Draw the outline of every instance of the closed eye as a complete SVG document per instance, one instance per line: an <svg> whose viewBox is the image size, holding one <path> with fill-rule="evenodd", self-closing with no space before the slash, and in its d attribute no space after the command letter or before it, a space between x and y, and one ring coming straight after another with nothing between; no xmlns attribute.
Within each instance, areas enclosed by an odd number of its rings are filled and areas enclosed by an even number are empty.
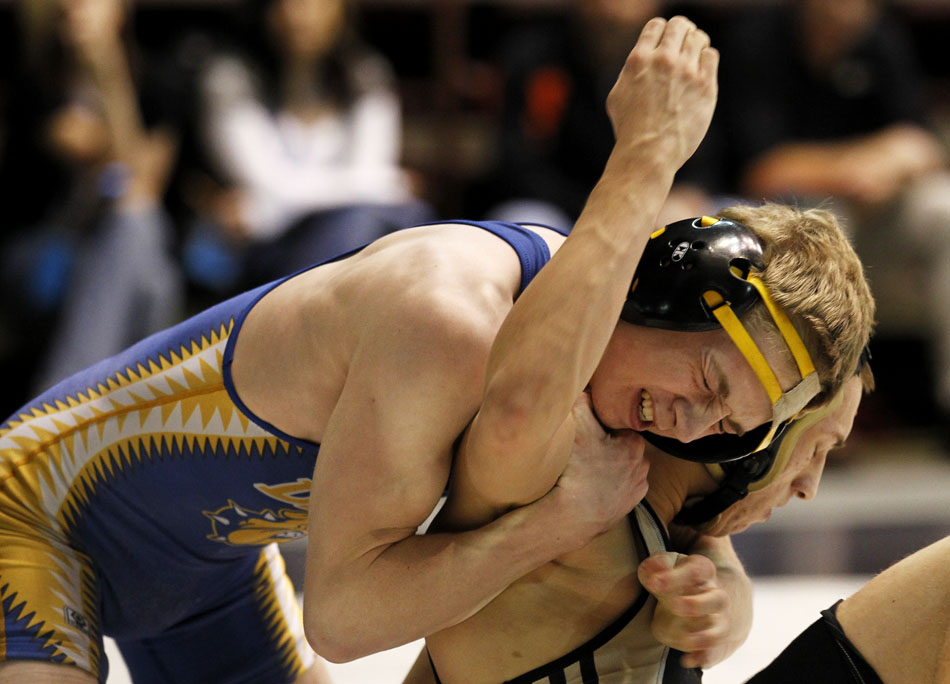
<svg viewBox="0 0 950 684"><path fill-rule="evenodd" d="M705 373L703 373L702 378L705 389L709 392L712 397L710 403L716 402L719 398L714 390L710 386ZM715 428L714 434L726 434L725 422L724 419L720 419Z"/></svg>

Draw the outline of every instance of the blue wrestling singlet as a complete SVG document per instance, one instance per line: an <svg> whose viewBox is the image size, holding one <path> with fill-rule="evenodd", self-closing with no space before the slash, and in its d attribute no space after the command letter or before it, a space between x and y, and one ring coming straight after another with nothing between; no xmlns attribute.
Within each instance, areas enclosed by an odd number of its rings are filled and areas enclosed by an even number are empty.
<svg viewBox="0 0 950 684"><path fill-rule="evenodd" d="M136 683L217 684L292 682L315 662L302 631L300 612L276 543L306 535L308 496L319 445L280 432L247 411L231 383L230 364L235 342L249 309L284 279L247 292L211 308L61 382L14 414L0 428L0 660L24 659L72 664L105 681L107 670L102 635L115 637ZM550 258L546 243L536 234L517 225L492 222L463 222L497 234L519 252L524 286Z"/></svg>
<svg viewBox="0 0 950 684"><path fill-rule="evenodd" d="M657 599L643 590L636 600L619 616L599 633L574 650L542 666L535 668L501 684L701 684L702 678L701 670L684 668L679 661L683 654L658 642L652 635L651 626ZM671 544L662 523L647 502L643 501L627 516L634 536L638 559L643 559L653 553L671 550ZM434 663L433 669L437 684L443 684L436 673ZM465 684L460 681L445 684Z"/></svg>

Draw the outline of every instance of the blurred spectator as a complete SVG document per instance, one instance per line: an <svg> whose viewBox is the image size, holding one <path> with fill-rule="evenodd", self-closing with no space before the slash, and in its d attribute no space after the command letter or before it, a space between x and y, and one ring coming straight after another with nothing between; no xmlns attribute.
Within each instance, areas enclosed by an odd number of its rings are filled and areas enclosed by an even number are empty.
<svg viewBox="0 0 950 684"><path fill-rule="evenodd" d="M346 0L242 0L237 46L213 57L201 78L202 116L200 127L211 171L198 202L203 217L190 237L186 254L191 276L212 287L233 287L232 278L243 273L250 284L273 278L369 242L395 229L432 218L428 206L414 196L412 176L399 166L402 133L400 105L388 63L357 39Z"/></svg>
<svg viewBox="0 0 950 684"><path fill-rule="evenodd" d="M660 12L664 3L659 0L573 0L563 21L535 22L513 33L505 42L498 60L505 83L504 106L499 159L486 181L479 184L480 205L472 210L487 213L490 218L540 222L570 230L613 147L614 137L604 106L609 90L646 21Z"/></svg>
<svg viewBox="0 0 950 684"><path fill-rule="evenodd" d="M169 105L176 100L150 78L146 60L132 40L130 3L126 0L22 0L17 7L23 50L18 76L9 101L8 128L0 184L8 225L4 235L3 264L5 306L13 307L13 320L51 323L52 339L34 384L39 388L114 353L146 334L174 323L182 314L182 279L171 252L174 232L163 207L163 196L176 153L176 118ZM42 344L26 337L21 347L26 355Z"/></svg>
<svg viewBox="0 0 950 684"><path fill-rule="evenodd" d="M841 215L850 228L877 297L881 334L924 334L932 343L937 396L928 400L950 417L950 181L943 144L928 122L921 81L912 46L898 21L879 0L796 0L788 4L741 12L713 39L722 55L719 105L712 129L697 153L680 173L664 217L709 213L733 199L716 199L722 195L826 205Z"/></svg>

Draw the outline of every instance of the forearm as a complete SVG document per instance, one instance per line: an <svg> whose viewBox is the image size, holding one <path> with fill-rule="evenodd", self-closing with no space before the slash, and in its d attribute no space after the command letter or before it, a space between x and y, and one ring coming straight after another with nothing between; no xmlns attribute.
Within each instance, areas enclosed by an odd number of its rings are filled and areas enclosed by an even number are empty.
<svg viewBox="0 0 950 684"><path fill-rule="evenodd" d="M488 428L472 425L473 452L482 454L490 466L496 453L531 459L546 446L571 410L574 400L589 381L616 326L634 272L680 165L693 153L708 128L715 102L718 53L708 49L708 37L683 17L676 17L668 23L659 18L648 21L608 96L607 107L616 141L603 173L566 241L520 296L496 335L487 364L486 386L479 416ZM485 436L485 448L480 448L479 439Z"/></svg>
<svg viewBox="0 0 950 684"><path fill-rule="evenodd" d="M890 126L870 135L839 141L805 141L791 142L777 146L765 153L749 166L743 181L743 191L752 196L776 197L784 194L831 195L861 201L871 197L887 200L906 181L937 169L946 164L946 155L940 142L933 134L917 125L900 123Z"/></svg>
<svg viewBox="0 0 950 684"><path fill-rule="evenodd" d="M801 194L805 195L828 194L846 196L848 183L842 172L841 157L847 154L847 146L841 143L815 143L799 142L779 145L753 161L748 167L741 182L743 192L750 197L777 197L787 194Z"/></svg>
<svg viewBox="0 0 950 684"><path fill-rule="evenodd" d="M549 497L527 507L516 510L479 529L464 533L409 536L346 566L337 563L330 571L317 572L319 558L312 558L315 544L311 541L304 606L307 638L318 653L332 661L347 661L416 640L465 620L497 595L513 581L558 556L585 543Z"/></svg>
<svg viewBox="0 0 950 684"><path fill-rule="evenodd" d="M135 212L156 205L162 198L178 148L178 133L165 125L147 129L140 109L137 92L124 46L118 41L103 41L101 45L84 50L85 67L101 92L104 123L110 146L110 160L119 164L114 168L122 175L118 192L114 197L118 210Z"/></svg>

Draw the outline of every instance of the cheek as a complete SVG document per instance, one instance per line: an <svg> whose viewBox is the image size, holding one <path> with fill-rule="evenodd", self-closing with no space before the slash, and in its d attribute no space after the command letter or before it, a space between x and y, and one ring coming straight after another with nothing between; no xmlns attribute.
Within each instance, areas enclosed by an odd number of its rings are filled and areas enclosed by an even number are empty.
<svg viewBox="0 0 950 684"><path fill-rule="evenodd" d="M783 493L788 491L789 484L784 479L772 483L769 487L750 495L750 504L758 514L767 511L782 504L783 498Z"/></svg>

